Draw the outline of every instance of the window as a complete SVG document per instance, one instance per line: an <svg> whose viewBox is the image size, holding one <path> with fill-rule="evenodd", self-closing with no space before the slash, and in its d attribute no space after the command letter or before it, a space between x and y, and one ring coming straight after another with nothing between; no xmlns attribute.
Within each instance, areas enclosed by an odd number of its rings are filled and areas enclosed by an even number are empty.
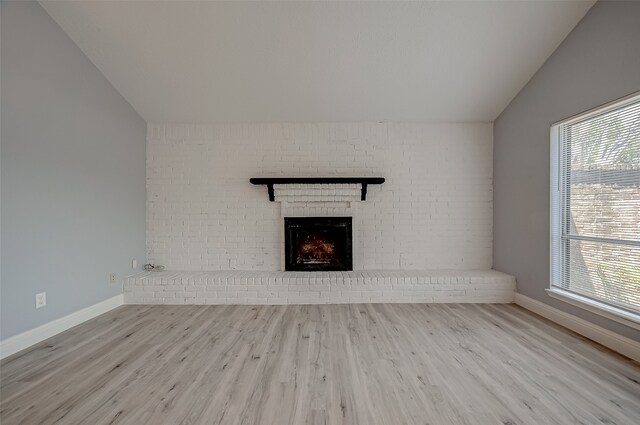
<svg viewBox="0 0 640 425"><path fill-rule="evenodd" d="M551 131L551 291L586 301L590 306L597 306L636 319L640 317L640 93L553 125Z"/></svg>

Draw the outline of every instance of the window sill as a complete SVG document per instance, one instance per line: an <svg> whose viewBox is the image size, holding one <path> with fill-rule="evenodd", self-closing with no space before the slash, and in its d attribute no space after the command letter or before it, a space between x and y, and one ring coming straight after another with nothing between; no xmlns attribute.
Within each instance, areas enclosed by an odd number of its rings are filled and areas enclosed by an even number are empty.
<svg viewBox="0 0 640 425"><path fill-rule="evenodd" d="M625 310L621 309L566 291L556 288L546 290L549 296L599 315L630 327L640 330L640 315L629 312Z"/></svg>

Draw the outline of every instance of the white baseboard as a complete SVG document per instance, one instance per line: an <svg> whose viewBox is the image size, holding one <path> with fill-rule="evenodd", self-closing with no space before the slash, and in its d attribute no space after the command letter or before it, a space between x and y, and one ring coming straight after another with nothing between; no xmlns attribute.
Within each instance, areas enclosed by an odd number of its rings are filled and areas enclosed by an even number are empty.
<svg viewBox="0 0 640 425"><path fill-rule="evenodd" d="M0 359L4 358L62 332L122 305L123 305L123 294L118 295L55 320L30 330L6 339L0 342Z"/></svg>
<svg viewBox="0 0 640 425"><path fill-rule="evenodd" d="M623 355L637 361L640 361L640 342L636 341L613 332L580 318L550 306L532 298L516 293L515 298L515 304L520 306L552 321Z"/></svg>

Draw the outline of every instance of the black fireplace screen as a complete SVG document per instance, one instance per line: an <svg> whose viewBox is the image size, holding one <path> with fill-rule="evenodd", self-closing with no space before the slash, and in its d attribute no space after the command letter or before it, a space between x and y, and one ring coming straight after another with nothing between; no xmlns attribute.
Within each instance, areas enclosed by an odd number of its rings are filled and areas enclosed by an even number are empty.
<svg viewBox="0 0 640 425"><path fill-rule="evenodd" d="M352 217L286 217L284 222L285 228L285 270L290 271L345 271L353 269L352 260Z"/></svg>

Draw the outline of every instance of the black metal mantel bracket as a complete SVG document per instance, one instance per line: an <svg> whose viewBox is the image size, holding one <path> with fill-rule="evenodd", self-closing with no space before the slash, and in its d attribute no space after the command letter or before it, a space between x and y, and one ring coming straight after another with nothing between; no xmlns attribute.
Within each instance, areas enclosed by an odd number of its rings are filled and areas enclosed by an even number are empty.
<svg viewBox="0 0 640 425"><path fill-rule="evenodd" d="M262 178L250 178L250 183L254 185L266 185L268 191L269 201L273 202L275 199L274 184L354 184L352 183L361 184L361 200L365 202L367 193L367 188L369 184L381 184L385 182L385 178L381 177L266 177Z"/></svg>

